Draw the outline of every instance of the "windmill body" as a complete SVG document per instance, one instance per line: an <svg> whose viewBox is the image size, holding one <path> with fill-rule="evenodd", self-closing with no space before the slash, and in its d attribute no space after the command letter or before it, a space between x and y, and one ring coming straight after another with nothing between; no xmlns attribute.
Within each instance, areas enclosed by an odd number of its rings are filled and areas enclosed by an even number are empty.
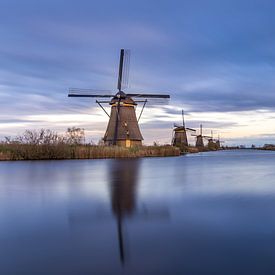
<svg viewBox="0 0 275 275"><path fill-rule="evenodd" d="M196 136L196 147L199 148L203 148L204 146L204 138L202 134L202 123L200 126L200 134Z"/></svg>
<svg viewBox="0 0 275 275"><path fill-rule="evenodd" d="M210 138L208 141L208 147L215 146L216 143L214 139Z"/></svg>
<svg viewBox="0 0 275 275"><path fill-rule="evenodd" d="M221 141L218 139L209 139L208 142L208 149L214 151L220 150L221 148Z"/></svg>
<svg viewBox="0 0 275 275"><path fill-rule="evenodd" d="M208 138L208 149L212 151L216 151L221 149L221 145L222 141L221 142L219 135L218 138L214 138L213 135L213 131L211 131L211 137Z"/></svg>
<svg viewBox="0 0 275 275"><path fill-rule="evenodd" d="M187 135L185 127L177 127L172 131L174 131L174 135L172 145L177 147L181 147L185 146L186 147L188 146L188 142Z"/></svg>
<svg viewBox="0 0 275 275"><path fill-rule="evenodd" d="M106 145L112 145L113 143L114 137L116 137L117 145L127 147L138 146L142 145L143 138L139 127L136 115L135 108L137 104L133 99L122 92L120 92L118 97L117 95L113 98L109 104L111 105L111 112L109 122L103 140ZM119 121L117 121L117 114L119 117Z"/></svg>
<svg viewBox="0 0 275 275"><path fill-rule="evenodd" d="M196 144L195 146L200 150L204 148L204 139L208 139L207 140L211 139L211 137L203 135L203 131L202 124L200 126L200 131L199 135L193 135L196 136Z"/></svg>
<svg viewBox="0 0 275 275"><path fill-rule="evenodd" d="M202 137L202 135L198 135L196 139L196 146L197 148L204 147L203 135Z"/></svg>
<svg viewBox="0 0 275 275"><path fill-rule="evenodd" d="M211 131L211 137L208 138L208 145L207 146L209 150L216 150L216 143L214 138L213 137L213 131Z"/></svg>
<svg viewBox="0 0 275 275"><path fill-rule="evenodd" d="M173 134L172 145L178 147L182 149L182 150L189 146L188 145L187 131L195 132L195 130L190 128L186 128L185 125L184 115L184 111L182 109L182 125L180 126L176 124L174 124Z"/></svg>
<svg viewBox="0 0 275 275"><path fill-rule="evenodd" d="M129 50L121 49L120 56L119 70L117 87L118 91L116 94L86 93L91 90L70 89L68 96L71 97L109 98L107 101L102 101L96 100L96 102L104 111L108 115L109 119L108 125L103 139L105 145L114 145L126 147L141 146L143 138L138 123L139 119L148 100L161 99L167 99L171 97L166 94L125 93L123 89L127 88L129 71L130 54ZM144 103L138 120L136 114L136 109L137 103L142 103ZM111 110L110 114L106 111L102 105L104 103L111 105Z"/></svg>
<svg viewBox="0 0 275 275"><path fill-rule="evenodd" d="M221 149L222 143L224 143L224 141L221 141L220 137L219 135L217 140L216 138L215 144L216 142L216 147L219 149Z"/></svg>

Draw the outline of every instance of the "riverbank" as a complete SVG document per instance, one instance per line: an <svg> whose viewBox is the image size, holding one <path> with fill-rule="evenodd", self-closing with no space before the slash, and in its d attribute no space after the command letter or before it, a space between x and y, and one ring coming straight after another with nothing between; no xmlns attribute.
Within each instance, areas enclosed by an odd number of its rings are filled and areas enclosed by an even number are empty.
<svg viewBox="0 0 275 275"><path fill-rule="evenodd" d="M48 145L18 144L0 144L0 161L17 160L42 160L75 159L95 159L118 158L127 158L150 157L159 157L180 156L180 150L175 147L167 145L163 146L147 146L128 148L113 146L78 145L59 144L55 145Z"/></svg>
<svg viewBox="0 0 275 275"><path fill-rule="evenodd" d="M260 150L275 151L275 145L271 144L270 145L266 145L260 148L256 148L259 150Z"/></svg>

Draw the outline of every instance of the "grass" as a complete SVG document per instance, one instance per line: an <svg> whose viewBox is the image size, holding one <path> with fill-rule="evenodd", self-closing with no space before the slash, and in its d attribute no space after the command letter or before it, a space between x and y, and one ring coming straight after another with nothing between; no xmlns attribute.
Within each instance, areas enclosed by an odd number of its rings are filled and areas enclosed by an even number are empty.
<svg viewBox="0 0 275 275"><path fill-rule="evenodd" d="M9 144L4 143L0 145L0 160L43 160L66 159L87 159L122 158L152 157L157 157L180 156L180 151L178 148L167 145L163 146L147 146L128 148L113 146L78 145L61 144L17 144L15 143Z"/></svg>

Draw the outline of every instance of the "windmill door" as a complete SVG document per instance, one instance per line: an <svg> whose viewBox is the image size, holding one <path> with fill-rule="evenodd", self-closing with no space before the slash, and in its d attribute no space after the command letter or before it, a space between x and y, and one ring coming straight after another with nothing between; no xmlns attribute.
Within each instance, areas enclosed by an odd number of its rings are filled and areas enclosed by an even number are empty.
<svg viewBox="0 0 275 275"><path fill-rule="evenodd" d="M127 139L126 140L126 146L127 148L131 147L131 140Z"/></svg>

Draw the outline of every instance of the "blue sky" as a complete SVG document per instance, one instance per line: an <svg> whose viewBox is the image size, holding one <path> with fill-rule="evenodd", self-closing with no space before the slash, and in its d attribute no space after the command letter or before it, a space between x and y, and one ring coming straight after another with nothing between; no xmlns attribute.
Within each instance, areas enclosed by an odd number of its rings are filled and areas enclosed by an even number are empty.
<svg viewBox="0 0 275 275"><path fill-rule="evenodd" d="M255 143L259 144L275 142L275 5L274 1L233 0L229 1L215 0L195 1L63 1L59 0L35 1L28 0L22 1L0 0L0 136L15 135L27 129L49 128L62 132L71 126L84 127L88 138L96 142L103 135L108 121L106 116L95 104L92 100L67 98L68 87L72 87L116 90L119 48L131 48L130 91L158 92L167 92L171 94L169 105L146 108L141 121L141 127L146 143L154 141L169 142L173 123L181 121L180 111L183 107L187 113L186 119L188 126L197 128L203 122L207 134L212 128L216 134L220 133L228 144L244 143L248 144Z"/></svg>

